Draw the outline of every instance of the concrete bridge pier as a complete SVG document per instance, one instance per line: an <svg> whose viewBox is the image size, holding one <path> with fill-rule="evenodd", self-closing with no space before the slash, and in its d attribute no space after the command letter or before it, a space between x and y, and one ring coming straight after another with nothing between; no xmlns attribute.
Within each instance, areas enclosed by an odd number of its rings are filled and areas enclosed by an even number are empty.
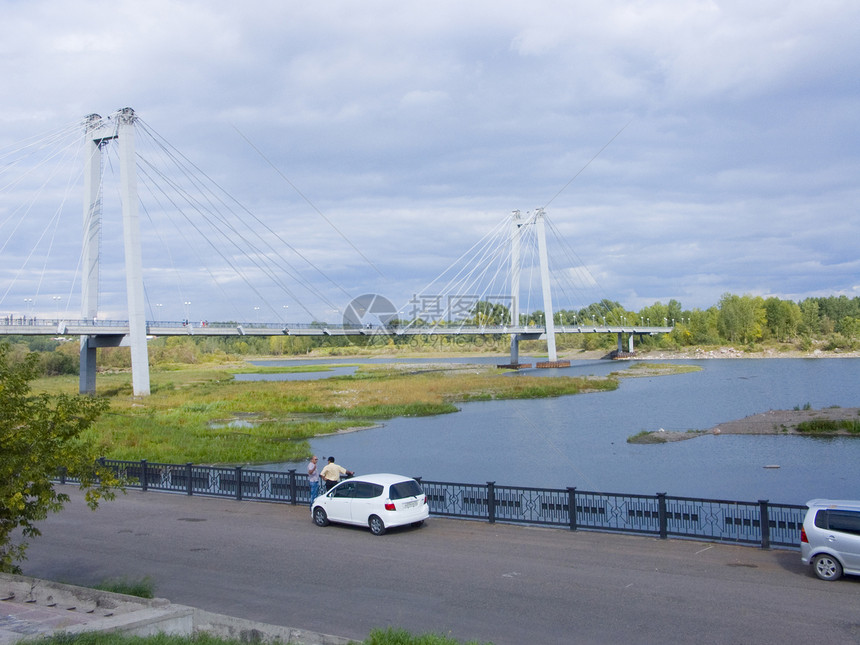
<svg viewBox="0 0 860 645"><path fill-rule="evenodd" d="M80 350L80 368L79 393L92 395L96 394L97 348L108 347L129 346L129 341L122 335L90 335L81 337Z"/></svg>
<svg viewBox="0 0 860 645"><path fill-rule="evenodd" d="M623 338L623 332L617 332L617 345L616 356L634 355L634 333L630 332L628 335L628 348L626 353L624 349Z"/></svg>
<svg viewBox="0 0 860 645"><path fill-rule="evenodd" d="M94 344L90 345L90 336L81 336L80 343L79 393L94 395L96 391L96 377L97 355L96 347Z"/></svg>

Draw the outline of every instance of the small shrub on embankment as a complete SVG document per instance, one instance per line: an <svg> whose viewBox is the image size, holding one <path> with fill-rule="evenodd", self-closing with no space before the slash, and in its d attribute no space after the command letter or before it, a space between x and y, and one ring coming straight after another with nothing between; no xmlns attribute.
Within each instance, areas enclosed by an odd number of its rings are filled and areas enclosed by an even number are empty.
<svg viewBox="0 0 860 645"><path fill-rule="evenodd" d="M840 420L822 419L812 419L798 423L797 432L808 434L837 434L843 431L853 434L860 434L860 420L856 419L844 419Z"/></svg>

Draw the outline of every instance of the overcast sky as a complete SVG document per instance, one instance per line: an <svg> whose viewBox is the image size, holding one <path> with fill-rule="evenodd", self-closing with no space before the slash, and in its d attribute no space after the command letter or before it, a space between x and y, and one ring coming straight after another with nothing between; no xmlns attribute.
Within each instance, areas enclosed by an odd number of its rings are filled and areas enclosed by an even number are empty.
<svg viewBox="0 0 860 645"><path fill-rule="evenodd" d="M89 1L1 0L0 5L0 147L80 121L88 113L107 115L125 106L342 287L316 286L337 309L362 293L380 293L398 304L419 291L512 211L542 207L597 285L593 298L556 304L569 309L607 296L632 310L676 298L686 308L713 306L725 292L795 299L821 295L860 296L860 100L860 4L853 0L724 2L682 1L615 2L408 1ZM143 251L148 297L163 306L157 317L179 319L184 301L195 302L191 318L252 318L262 294L233 297L230 310L198 275L200 259ZM26 298L38 297L34 309L46 314L74 299L56 276L25 280L44 265L21 243L11 241L15 206L0 197L1 312L17 312ZM186 277L180 292L160 291L153 270L177 270ZM81 196L75 193L64 230L79 245ZM106 317L123 317L123 299L108 289L101 304ZM37 206L19 227L43 234L36 210L53 215L58 204ZM261 286L268 307L302 306ZM74 273L77 250L62 261Z"/></svg>

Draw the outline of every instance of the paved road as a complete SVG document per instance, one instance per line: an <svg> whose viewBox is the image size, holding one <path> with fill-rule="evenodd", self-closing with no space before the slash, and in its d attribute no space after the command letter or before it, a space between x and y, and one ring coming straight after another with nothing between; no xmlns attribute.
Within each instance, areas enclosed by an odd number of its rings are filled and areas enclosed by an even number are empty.
<svg viewBox="0 0 860 645"><path fill-rule="evenodd" d="M373 627L400 626L419 634L430 631L500 645L534 643L860 643L860 578L828 583L816 580L800 563L798 553L694 542L470 522L431 518L423 528L396 530L375 538L367 530L332 526L322 529L313 525L305 507L133 491L93 513L86 508L78 491L67 485L73 503L41 525L43 536L32 543L24 574L87 586L110 578L151 576L158 596L210 611L363 640Z"/></svg>

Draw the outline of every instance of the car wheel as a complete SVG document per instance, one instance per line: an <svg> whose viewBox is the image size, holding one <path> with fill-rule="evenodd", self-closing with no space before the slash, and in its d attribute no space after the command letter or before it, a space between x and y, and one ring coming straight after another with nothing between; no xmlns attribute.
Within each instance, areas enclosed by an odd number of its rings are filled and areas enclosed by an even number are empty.
<svg viewBox="0 0 860 645"><path fill-rule="evenodd" d="M313 512L313 517L314 523L318 526L323 527L329 524L325 510L321 507L316 507Z"/></svg>
<svg viewBox="0 0 860 645"><path fill-rule="evenodd" d="M424 520L420 520L422 521L417 521L412 523L412 527L417 528L423 526L424 522Z"/></svg>
<svg viewBox="0 0 860 645"><path fill-rule="evenodd" d="M371 515L368 522L371 532L377 536L385 534L386 528L382 520L377 515Z"/></svg>
<svg viewBox="0 0 860 645"><path fill-rule="evenodd" d="M819 554L813 558L812 563L815 573L820 579L827 581L832 581L841 577L843 572L842 566L838 560L832 556L827 554Z"/></svg>

